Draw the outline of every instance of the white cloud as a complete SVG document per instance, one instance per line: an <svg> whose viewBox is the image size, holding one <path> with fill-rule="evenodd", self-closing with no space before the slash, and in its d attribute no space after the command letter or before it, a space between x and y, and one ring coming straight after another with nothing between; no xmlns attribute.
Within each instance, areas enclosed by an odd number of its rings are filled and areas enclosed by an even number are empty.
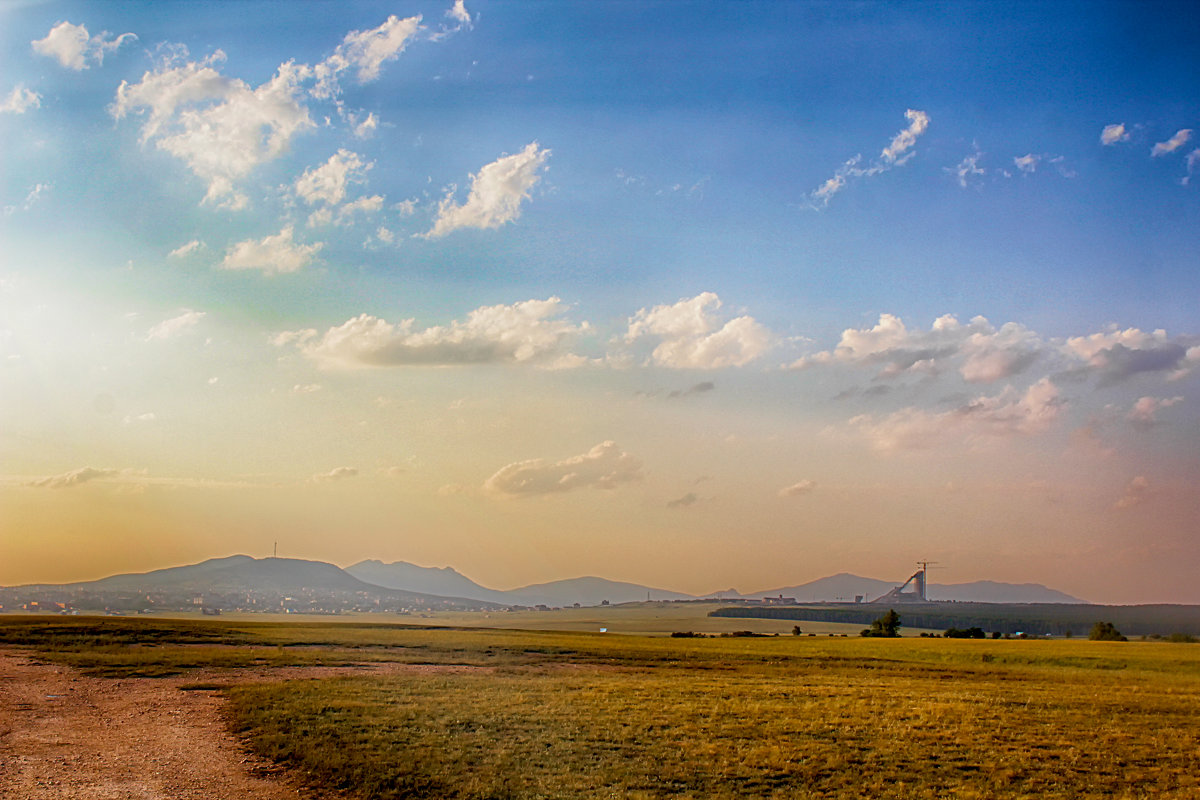
<svg viewBox="0 0 1200 800"><path fill-rule="evenodd" d="M153 412L146 412L138 415L128 415L122 420L122 424L127 425L131 425L139 423L146 423L155 421L157 418Z"/></svg>
<svg viewBox="0 0 1200 800"><path fill-rule="evenodd" d="M872 329L845 329L838 345L832 352L824 351L799 359L790 366L799 369L821 364L840 363L881 367L877 377L890 378L909 373L939 373L949 366L956 366L963 379L969 382L986 383L1007 379L1027 368L1044 348L1044 344L1035 333L1016 323L1007 323L997 330L985 317L977 316L964 326L953 315L944 315L935 320L929 331L909 330L899 316L883 313Z"/></svg>
<svg viewBox="0 0 1200 800"><path fill-rule="evenodd" d="M1140 427L1150 427L1158 423L1157 414L1159 410L1173 406L1183 401L1183 396L1176 396L1168 398L1159 398L1148 396L1143 396L1136 401L1127 416L1134 425Z"/></svg>
<svg viewBox="0 0 1200 800"><path fill-rule="evenodd" d="M301 270L310 263L323 246L320 242L309 245L301 245L293 242L293 226L286 226L279 234L268 236L260 240L248 240L237 243L230 247L220 265L221 269L258 269L268 274L292 273Z"/></svg>
<svg viewBox="0 0 1200 800"><path fill-rule="evenodd" d="M1192 129L1181 129L1174 134L1171 138L1166 141L1157 143L1153 146L1151 153L1152 157L1156 157L1172 153L1184 146L1191 139Z"/></svg>
<svg viewBox="0 0 1200 800"><path fill-rule="evenodd" d="M440 203L433 228L424 235L429 238L438 238L461 228L494 229L519 218L521 202L529 198L531 190L540 178L539 173L551 151L541 148L535 140L517 154L505 156L483 167L473 176L467 202L460 206L454 202L452 189Z"/></svg>
<svg viewBox="0 0 1200 800"><path fill-rule="evenodd" d="M31 188L22 202L20 206L6 206L4 209L4 215L10 215L14 213L18 210L24 211L28 211L36 204L43 200L53 187L50 184L38 183Z"/></svg>
<svg viewBox="0 0 1200 800"><path fill-rule="evenodd" d="M816 485L814 481L806 479L778 490L778 497L789 497L805 495L810 493L815 490Z"/></svg>
<svg viewBox="0 0 1200 800"><path fill-rule="evenodd" d="M295 394L311 394L322 390L322 385L313 383L315 384L297 384L292 387L292 392Z"/></svg>
<svg viewBox="0 0 1200 800"><path fill-rule="evenodd" d="M89 467L85 467L61 474L37 479L27 482L27 486L43 488L68 488L80 485L95 480L117 476L120 471L113 469L100 469Z"/></svg>
<svg viewBox="0 0 1200 800"><path fill-rule="evenodd" d="M660 305L650 309L640 309L630 321L624 342L631 343L643 337L658 339L659 343L652 352L651 359L655 365L671 368L714 369L744 365L763 355L771 346L773 340L769 331L749 316L736 317L722 325L712 312L720 308L722 302L715 293L705 292L691 299L683 299L672 305Z"/></svg>
<svg viewBox="0 0 1200 800"><path fill-rule="evenodd" d="M322 98L333 97L340 93L339 81L342 74L350 70L357 70L356 76L359 83L366 83L377 79L383 64L396 59L419 30L422 16L401 19L392 14L386 21L376 28L363 31L352 31L345 36L343 41L327 59L312 69L318 81L312 92L315 97Z"/></svg>
<svg viewBox="0 0 1200 800"><path fill-rule="evenodd" d="M26 88L19 83L0 104L0 113L22 114L32 108L40 108L41 95Z"/></svg>
<svg viewBox="0 0 1200 800"><path fill-rule="evenodd" d="M453 6L446 11L445 15L461 25L470 26L472 23L472 19L465 6L464 0L455 0Z"/></svg>
<svg viewBox="0 0 1200 800"><path fill-rule="evenodd" d="M914 146L917 138L927 130L929 122L929 117L925 112L912 109L908 109L905 114L910 123L909 127L897 134L888 146L882 150L881 157L890 163L895 162L902 157L904 153Z"/></svg>
<svg viewBox="0 0 1200 800"><path fill-rule="evenodd" d="M860 166L862 159L860 154L849 159L828 179L809 195L809 200L812 208L826 208L832 197L845 187L849 178L871 177L907 163L913 154L910 150L915 145L916 139L928 129L929 119L926 112L910 109L905 114L910 123L909 127L897 134L888 146L881 151L880 157L883 161L876 161L866 166Z"/></svg>
<svg viewBox="0 0 1200 800"><path fill-rule="evenodd" d="M180 334L194 327L206 316L206 312L201 312L190 310L184 310L180 315L163 321L152 327L148 332L146 337L147 341L168 339Z"/></svg>
<svg viewBox="0 0 1200 800"><path fill-rule="evenodd" d="M983 154L976 146L974 153L965 157L955 168L944 168L955 176L961 188L967 188L975 177L986 175L986 170L977 165Z"/></svg>
<svg viewBox="0 0 1200 800"><path fill-rule="evenodd" d="M237 210L248 205L248 197L235 189L235 183L259 165L283 155L295 135L314 126L307 110L298 100L300 82L309 75L309 68L288 62L281 65L274 77L254 90L243 81L222 76L213 66L225 57L219 50L207 60L174 66L168 61L153 72L146 72L138 84L120 83L111 112L119 120L131 112L149 111L142 129L142 143L155 141L156 146L184 162L194 174L209 184L203 202Z"/></svg>
<svg viewBox="0 0 1200 800"><path fill-rule="evenodd" d="M31 42L34 51L41 55L54 58L64 67L78 71L90 68L89 61L101 64L106 53L116 50L126 41L138 39L134 33L125 33L115 38L106 31L91 37L85 25L74 25L67 21L63 21L54 26L45 38Z"/></svg>
<svg viewBox="0 0 1200 800"><path fill-rule="evenodd" d="M1085 336L1068 338L1062 350L1073 358L1085 362L1085 370L1098 376L1102 384L1115 383L1138 374L1167 371L1173 379L1182 377L1199 364L1200 360L1192 355L1197 348L1194 339L1186 337L1169 338L1164 330L1145 332L1135 328L1120 330L1114 327L1106 331Z"/></svg>
<svg viewBox="0 0 1200 800"><path fill-rule="evenodd" d="M1015 165L1022 173L1031 173L1035 172L1041 157L1031 153L1013 159Z"/></svg>
<svg viewBox="0 0 1200 800"><path fill-rule="evenodd" d="M992 397L982 396L954 410L936 413L913 407L906 408L881 418L870 415L856 416L849 421L850 426L864 435L874 448L883 452L933 448L944 444L969 443L1031 435L1045 431L1058 416L1063 405L1057 387L1047 378L1042 378L1019 397L1011 387Z"/></svg>
<svg viewBox="0 0 1200 800"><path fill-rule="evenodd" d="M360 197L335 209L329 208L321 208L311 214L308 221L308 227L315 227L325 224L333 224L340 225L348 223L355 213L369 214L378 212L383 208L385 197L378 195Z"/></svg>
<svg viewBox="0 0 1200 800"><path fill-rule="evenodd" d="M1127 141L1130 137L1123 123L1106 125L1103 129L1100 136L1100 144L1107 146L1111 146L1121 142Z"/></svg>
<svg viewBox="0 0 1200 800"><path fill-rule="evenodd" d="M285 332L274 338L278 346L296 345L305 356L329 366L366 367L503 363L530 364L553 367L577 366L583 359L568 352L567 345L571 339L590 329L586 322L575 325L561 318L567 309L558 297L545 300L530 300L513 304L481 307L469 313L466 320L418 330L412 318L393 324L365 313L319 335L315 330Z"/></svg>
<svg viewBox="0 0 1200 800"><path fill-rule="evenodd" d="M359 474L357 469L352 467L338 467L327 473L314 474L311 481L320 483L325 482L333 482L355 477Z"/></svg>
<svg viewBox="0 0 1200 800"><path fill-rule="evenodd" d="M168 253L168 258L182 258L197 252L206 246L198 240L194 239Z"/></svg>
<svg viewBox="0 0 1200 800"><path fill-rule="evenodd" d="M339 149L325 164L305 171L296 181L294 187L295 194L311 206L320 203L328 205L336 205L342 202L345 197L348 184L365 182L367 170L371 169L374 164L363 162L359 155L346 149Z"/></svg>
<svg viewBox="0 0 1200 800"><path fill-rule="evenodd" d="M367 139L372 135L378 127L378 119L374 113L370 112L365 119L358 121L356 117L351 117L351 122L354 126L353 132L355 137L361 139Z"/></svg>
<svg viewBox="0 0 1200 800"><path fill-rule="evenodd" d="M1124 510L1141 504L1147 500L1153 493L1148 480L1143 476L1136 476L1127 484L1122 495L1113 505L1113 510Z"/></svg>
<svg viewBox="0 0 1200 800"><path fill-rule="evenodd" d="M536 459L513 463L501 468L484 483L485 490L499 494L516 496L558 493L580 488L614 489L621 484L641 480L643 476L641 461L623 451L613 441L606 441L590 449L587 453L555 462Z"/></svg>

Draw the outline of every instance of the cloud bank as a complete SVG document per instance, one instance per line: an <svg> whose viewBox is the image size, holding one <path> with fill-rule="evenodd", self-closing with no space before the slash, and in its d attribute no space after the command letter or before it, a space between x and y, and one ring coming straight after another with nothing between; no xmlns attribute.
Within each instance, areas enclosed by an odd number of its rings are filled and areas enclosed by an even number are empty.
<svg viewBox="0 0 1200 800"><path fill-rule="evenodd" d="M465 320L452 322L448 325L418 329L412 318L394 324L370 315L363 314L321 334L312 329L286 332L274 338L277 345L296 345L302 354L326 366L355 367L436 366L474 364L532 364L551 367L576 366L584 360L569 353L568 346L572 338L590 329L588 323L574 324L561 318L568 309L558 297L551 297L545 300L530 300L509 305L486 306L471 311Z"/></svg>

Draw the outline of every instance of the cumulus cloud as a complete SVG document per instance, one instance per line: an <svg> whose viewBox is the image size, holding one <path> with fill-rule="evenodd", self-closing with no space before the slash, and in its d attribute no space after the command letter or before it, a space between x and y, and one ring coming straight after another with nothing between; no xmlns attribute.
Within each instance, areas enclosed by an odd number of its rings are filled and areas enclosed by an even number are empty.
<svg viewBox="0 0 1200 800"><path fill-rule="evenodd" d="M319 204L336 205L342 202L345 197L348 184L366 182L366 173L374 164L364 162L358 154L343 148L338 150L325 164L305 171L296 181L294 187L295 194L310 206Z"/></svg>
<svg viewBox="0 0 1200 800"><path fill-rule="evenodd" d="M555 462L538 459L516 462L501 468L485 482L484 489L495 494L515 496L559 493L581 488L613 489L623 484L643 479L642 464L637 458L623 451L613 441L606 441L590 449L587 453Z"/></svg>
<svg viewBox="0 0 1200 800"><path fill-rule="evenodd" d="M905 115L910 124L893 138L889 145L881 151L879 160L864 165L861 154L847 160L834 174L809 195L809 201L813 208L826 208L831 199L847 185L849 179L874 176L906 163L914 153L910 151L919 136L925 132L929 124L929 117L925 112L909 108Z"/></svg>
<svg viewBox="0 0 1200 800"><path fill-rule="evenodd" d="M202 312L190 310L185 310L177 316L164 320L151 328L148 332L146 337L147 341L168 339L178 335L194 327L206 316L206 312Z"/></svg>
<svg viewBox="0 0 1200 800"><path fill-rule="evenodd" d="M293 242L293 226L287 226L278 234L268 236L260 240L247 240L231 245L219 267L223 269L258 269L268 274L292 273L300 270L311 263L324 244L318 242L311 245L303 245Z"/></svg>
<svg viewBox="0 0 1200 800"><path fill-rule="evenodd" d="M540 178L539 172L552 151L542 148L534 140L519 153L504 156L480 169L479 173L472 176L472 183L466 203L459 205L454 201L454 189L440 202L434 227L423 236L436 239L461 228L494 229L519 218L522 202L530 197L530 192Z"/></svg>
<svg viewBox="0 0 1200 800"><path fill-rule="evenodd" d="M451 8L447 10L445 15L461 25L470 26L472 23L472 19L465 6L464 0L456 0Z"/></svg>
<svg viewBox="0 0 1200 800"><path fill-rule="evenodd" d="M1085 362L1084 371L1098 376L1100 384L1112 384L1142 373L1167 372L1171 378L1183 377L1200 363L1200 351L1191 337L1168 337L1163 329L1148 333L1132 327L1124 330L1112 328L1103 332L1067 339L1063 350L1075 359Z"/></svg>
<svg viewBox="0 0 1200 800"><path fill-rule="evenodd" d="M78 71L88 69L91 62L101 65L106 54L119 48L124 42L138 39L134 33L125 33L114 38L106 31L91 37L85 25L74 25L67 21L63 21L54 26L45 38L31 42L34 51L38 54L56 59L63 67Z"/></svg>
<svg viewBox="0 0 1200 800"><path fill-rule="evenodd" d="M420 29L421 15L403 19L391 15L378 28L362 31L352 31L345 36L342 42L328 58L312 69L317 81L312 93L317 98L330 98L340 93L340 80L344 73L354 71L359 84L368 83L378 78L383 64L397 59Z"/></svg>
<svg viewBox="0 0 1200 800"><path fill-rule="evenodd" d="M933 448L943 444L963 442L971 443L1037 434L1045 431L1057 418L1064 404L1057 388L1049 378L1043 378L1021 395L1009 386L997 396L981 396L955 409L944 412L930 412L912 406L885 416L861 415L851 419L848 424L865 437L875 449L884 452Z"/></svg>
<svg viewBox="0 0 1200 800"><path fill-rule="evenodd" d="M248 206L248 198L234 186L258 165L275 159L287 150L294 135L315 126L300 99L300 84L310 73L310 68L290 62L281 64L273 78L254 89L243 81L222 76L214 66L225 58L219 50L206 61L178 64L176 59L169 59L152 72L148 71L136 85L122 81L110 111L118 120L133 112L146 115L141 136L143 144L153 141L157 147L183 161L195 175L208 183L204 202L235 210Z"/></svg>
<svg viewBox="0 0 1200 800"><path fill-rule="evenodd" d="M1152 148L1151 153L1152 157L1157 157L1174 152L1182 147L1190 140L1192 133L1192 129L1181 129L1174 134L1171 138L1163 142L1156 143Z"/></svg>
<svg viewBox="0 0 1200 800"><path fill-rule="evenodd" d="M841 363L879 367L878 378L892 378L908 373L935 374L950 366L955 366L967 382L988 383L1010 378L1027 368L1038 356L1045 346L1037 334L1016 323L1007 323L997 329L985 317L977 316L964 326L952 315L944 315L935 320L929 331L909 330L899 316L883 313L874 327L867 329L846 329L834 351L824 351L796 360L790 367L800 369L822 364Z"/></svg>
<svg viewBox="0 0 1200 800"><path fill-rule="evenodd" d="M42 488L71 488L95 480L117 476L120 472L114 469L99 469L88 466L60 474L37 479L27 482L27 486Z"/></svg>
<svg viewBox="0 0 1200 800"><path fill-rule="evenodd" d="M816 485L814 481L806 479L780 489L778 492L778 497L791 497L809 494L815 489Z"/></svg>
<svg viewBox="0 0 1200 800"><path fill-rule="evenodd" d="M629 321L625 342L632 343L644 337L659 341L650 356L651 363L668 368L716 369L744 365L762 356L773 344L770 332L750 316L740 316L722 324L714 312L722 306L716 293L705 292L691 299L683 299L672 305L662 305L640 310Z"/></svg>
<svg viewBox="0 0 1200 800"><path fill-rule="evenodd" d="M1126 486L1121 496L1113 505L1113 510L1124 510L1142 504L1151 496L1152 492L1149 482L1144 476L1135 476Z"/></svg>
<svg viewBox="0 0 1200 800"><path fill-rule="evenodd" d="M1128 141L1130 136L1123 123L1105 125L1100 136L1100 144L1107 146L1111 146L1121 142Z"/></svg>
<svg viewBox="0 0 1200 800"><path fill-rule="evenodd" d="M205 245L199 240L194 239L169 252L168 257L176 259L185 257L193 254L204 248Z"/></svg>
<svg viewBox="0 0 1200 800"><path fill-rule="evenodd" d="M322 390L322 385L313 383L314 384L297 384L292 387L292 392L295 394L311 394Z"/></svg>
<svg viewBox="0 0 1200 800"><path fill-rule="evenodd" d="M1180 396L1165 398L1158 398L1150 396L1143 396L1136 401L1127 416L1130 422L1137 427L1146 428L1154 426L1158 421L1157 414L1160 409L1168 408L1182 402L1184 398Z"/></svg>
<svg viewBox="0 0 1200 800"><path fill-rule="evenodd" d="M338 467L326 473L314 474L311 481L320 483L333 482L355 477L359 474L355 467Z"/></svg>
<svg viewBox="0 0 1200 800"><path fill-rule="evenodd" d="M471 311L465 321L455 321L448 325L417 329L413 318L394 324L365 313L321 334L314 330L284 332L275 338L277 346L296 345L305 356L329 366L368 367L505 363L562 367L579 365L585 360L569 353L567 346L574 337L591 329L587 322L576 325L562 318L567 309L559 298L551 297L545 300L530 300L509 305L486 306Z"/></svg>
<svg viewBox="0 0 1200 800"><path fill-rule="evenodd" d="M41 95L26 88L19 83L0 103L0 113L22 114L32 108L40 108Z"/></svg>

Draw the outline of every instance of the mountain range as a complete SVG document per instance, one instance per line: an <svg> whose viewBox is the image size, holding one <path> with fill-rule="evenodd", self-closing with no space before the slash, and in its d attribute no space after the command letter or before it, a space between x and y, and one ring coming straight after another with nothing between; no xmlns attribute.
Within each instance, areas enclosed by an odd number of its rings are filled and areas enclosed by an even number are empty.
<svg viewBox="0 0 1200 800"><path fill-rule="evenodd" d="M450 567L428 568L401 561L389 564L376 560L367 560L347 567L346 572L367 582L392 588L460 596L508 604L561 606L574 604L596 605L605 600L616 603L650 600L735 599L758 599L781 596L795 598L798 602L853 601L858 594L869 600L879 597L902 582L891 582L842 573L803 584L744 594L732 589L700 595L690 595L642 585L613 581L591 576L533 585L506 591L494 590L481 586ZM980 581L963 584L930 584L926 593L931 600L1019 603L1081 603L1085 601L1038 584L1015 584Z"/></svg>
<svg viewBox="0 0 1200 800"><path fill-rule="evenodd" d="M450 567L424 567L405 562L363 561L343 569L325 562L280 558L255 558L238 555L143 573L121 574L89 582L18 587L24 589L60 589L96 592L160 592L275 593L281 595L322 593L348 595L357 594L416 603L434 601L442 608L464 608L490 605L555 606L614 604L649 600L752 599L783 596L801 602L869 600L880 596L899 584L843 573L800 584L745 594L732 589L701 595L691 595L642 585L589 576L531 585L511 590L496 590L478 584ZM1038 584L1013 584L981 581L948 585L930 584L926 591L931 600L1019 603L1084 603L1079 599Z"/></svg>

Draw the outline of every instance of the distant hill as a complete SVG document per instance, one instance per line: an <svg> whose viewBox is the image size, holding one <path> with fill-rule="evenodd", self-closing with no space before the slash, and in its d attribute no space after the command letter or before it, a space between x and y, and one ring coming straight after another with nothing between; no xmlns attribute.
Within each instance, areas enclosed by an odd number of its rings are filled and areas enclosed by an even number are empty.
<svg viewBox="0 0 1200 800"><path fill-rule="evenodd" d="M394 589L463 597L511 605L534 606L598 605L606 600L612 604L647 600L647 595L654 600L692 599L691 595L630 583L613 581L596 577L582 577L532 585L510 590L496 590L481 586L450 567L424 567L401 561L388 564L377 560L367 560L346 568L346 572L362 580Z"/></svg>
<svg viewBox="0 0 1200 800"><path fill-rule="evenodd" d="M1013 584L988 581L977 581L969 583L945 585L932 584L927 587L927 596L932 600L951 600L961 602L1048 604L1059 603L1082 604L1086 601L1036 583Z"/></svg>
<svg viewBox="0 0 1200 800"><path fill-rule="evenodd" d="M323 562L281 558L256 559L244 554L213 559L196 564L162 569L144 573L123 574L76 585L99 590L119 591L162 590L228 592L250 590L285 593L306 589L341 592L377 591L381 588L360 580L334 565Z"/></svg>
<svg viewBox="0 0 1200 800"><path fill-rule="evenodd" d="M345 568L345 572L363 581L392 589L427 593L445 596L463 597L505 604L513 603L506 593L481 586L450 567L424 567L401 561L387 563L377 560L366 560Z"/></svg>
<svg viewBox="0 0 1200 800"><path fill-rule="evenodd" d="M760 599L766 597L793 597L799 602L809 602L834 601L853 602L857 595L862 595L867 601L885 593L899 584L845 573L840 573L802 584L743 595L746 599Z"/></svg>
<svg viewBox="0 0 1200 800"><path fill-rule="evenodd" d="M363 581L335 565L324 562L282 558L268 558L256 559L243 554L212 559L197 564L161 569L143 573L127 573L87 582L50 586L32 586L20 588L53 588L100 593L131 592L211 593L272 593L281 595L320 594L326 595L363 593L370 595L417 602L423 599L437 600L439 606L448 607L478 606L479 602L468 602L464 597L439 595L433 592L400 590Z"/></svg>
<svg viewBox="0 0 1200 800"><path fill-rule="evenodd" d="M1035 583L1014 584L989 581L978 581L960 584L929 584L925 592L931 601L948 600L963 602L1024 603L1082 603L1086 601ZM793 597L799 602L851 602L860 594L868 601L876 599L895 587L901 585L903 581L890 582L843 573L799 585L774 589L742 596L751 599L780 596Z"/></svg>
<svg viewBox="0 0 1200 800"><path fill-rule="evenodd" d="M577 602L586 606L599 605L606 600L611 604L652 600L691 600L695 596L631 583L614 581L592 576L576 578L532 585L504 592L511 598L510 602L525 605L569 606Z"/></svg>

